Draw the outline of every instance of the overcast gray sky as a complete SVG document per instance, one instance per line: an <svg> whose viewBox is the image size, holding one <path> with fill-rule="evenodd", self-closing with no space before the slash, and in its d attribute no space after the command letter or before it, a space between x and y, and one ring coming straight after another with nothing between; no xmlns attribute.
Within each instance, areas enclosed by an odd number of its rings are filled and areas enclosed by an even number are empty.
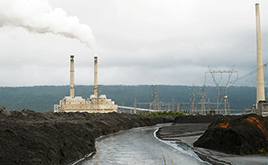
<svg viewBox="0 0 268 165"><path fill-rule="evenodd" d="M106 85L122 84L127 85L152 84L185 85L203 85L205 78L205 73L208 69L207 65L216 70L230 70L234 64L240 78L256 68L256 32L255 3L259 2L260 6L263 52L263 63L268 62L267 52L268 48L268 0L262 0L258 1L252 0L156 0L47 0L48 4L54 9L59 8L66 12L68 16L77 16L81 24L88 25L91 29L96 41L95 53L84 44L71 36L67 37L50 33L44 33L28 32L25 28L5 25L6 18L0 16L0 49L1 53L0 68L0 86L22 86L45 85L69 85L69 54L75 54L75 85L93 85L93 56L97 54L99 58L99 83ZM0 6L10 5L7 1L16 3L16 0L1 0ZM28 11L23 8L16 9L23 14ZM84 38L92 37L81 31ZM41 5L45 0L36 0ZM31 12L35 19L37 14ZM207 84L211 83L211 79L206 81ZM12 19L13 23L18 20Z"/></svg>

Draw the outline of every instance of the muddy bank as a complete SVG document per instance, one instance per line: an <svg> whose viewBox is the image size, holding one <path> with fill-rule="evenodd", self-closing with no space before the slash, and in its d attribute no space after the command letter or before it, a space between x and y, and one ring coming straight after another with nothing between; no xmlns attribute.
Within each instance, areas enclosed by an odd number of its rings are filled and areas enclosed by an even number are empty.
<svg viewBox="0 0 268 165"><path fill-rule="evenodd" d="M171 141L172 141L180 145L186 146L196 153L199 157L201 159L214 165L225 165L230 163L228 162L223 160L217 159L212 156L199 151L197 148L193 147L193 143L197 138L203 134L210 124L211 123L178 123L170 126L166 126L159 128L158 133L157 131L156 136L162 140ZM190 140L186 140L184 139L192 139Z"/></svg>
<svg viewBox="0 0 268 165"><path fill-rule="evenodd" d="M182 123L180 124L174 124L170 126L166 126L159 128L159 129L156 134L159 139L170 141L180 141L180 137L194 136L201 135L203 134L208 127L209 123L200 123L196 124L190 123Z"/></svg>
<svg viewBox="0 0 268 165"><path fill-rule="evenodd" d="M218 151L223 152L229 154L246 155L259 154L265 154L268 150L268 119L258 115L254 114L249 114L251 115L246 115L234 118L234 119L227 116L219 119L210 124L206 131L194 144L195 147L201 147Z"/></svg>
<svg viewBox="0 0 268 165"><path fill-rule="evenodd" d="M95 138L120 131L142 126L151 126L160 123L164 123L173 122L175 116L148 116L144 117L135 115L111 113L107 114L70 113L40 113L31 110L13 111L9 111L2 107L0 110L0 164L7 164L11 165L20 164L25 164L29 165L34 164L68 164L77 160L92 152L96 152L95 145Z"/></svg>

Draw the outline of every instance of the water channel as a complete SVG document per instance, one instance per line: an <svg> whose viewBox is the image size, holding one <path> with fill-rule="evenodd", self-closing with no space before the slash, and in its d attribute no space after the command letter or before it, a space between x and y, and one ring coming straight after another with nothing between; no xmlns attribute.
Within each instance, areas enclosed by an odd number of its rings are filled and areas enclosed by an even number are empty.
<svg viewBox="0 0 268 165"><path fill-rule="evenodd" d="M174 165L184 165L189 164L194 165L209 164L203 161L191 150L185 146L181 146L171 142L164 142L158 139L154 136L154 132L160 127L164 124L155 126L135 128L130 130L124 131L104 137L100 138L96 140L96 146L97 152L92 158L81 163L83 165Z"/></svg>

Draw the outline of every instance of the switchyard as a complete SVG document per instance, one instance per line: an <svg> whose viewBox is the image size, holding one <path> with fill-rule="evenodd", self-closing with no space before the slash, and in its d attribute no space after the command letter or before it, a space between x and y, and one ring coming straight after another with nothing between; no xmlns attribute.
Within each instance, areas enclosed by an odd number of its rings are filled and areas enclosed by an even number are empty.
<svg viewBox="0 0 268 165"><path fill-rule="evenodd" d="M158 95L154 91L154 86L153 89L153 98L152 102L146 102L148 103L140 102L135 101L134 106L135 109L138 106L147 105L151 108L158 110L162 110L162 107L165 107L165 111L166 110L185 111L181 107L181 105L185 105L190 106L187 108L188 112L206 115L207 114L219 114L230 115L230 108L228 100L227 89L231 77L233 73L238 73L234 69L230 70L212 70L209 66L209 71L205 72L210 73L216 86L218 90L217 101L216 103L211 103L208 101L206 101L206 93L205 84L203 87L202 97L200 102L196 102L195 95L195 88L193 84L192 90L193 92L191 101L187 103L176 103L173 101L169 103L164 103L158 100ZM263 67L268 65L263 63L262 48L261 37L260 18L259 3L255 4L256 10L256 25L257 47L257 82L256 103L250 108L244 109L244 113L256 113L263 116L268 116L268 101L266 101L265 97L264 78ZM221 74L226 73L228 74L228 79L223 89L223 95L222 90L218 82L216 81L215 76L216 72ZM201 109L196 108L201 104ZM217 107L210 108L215 105Z"/></svg>
<svg viewBox="0 0 268 165"><path fill-rule="evenodd" d="M195 87L195 85L193 85L191 89L192 91L191 96L192 96L189 100L189 102L175 102L173 98L171 102L166 102L160 101L159 97L158 92L155 88L158 86L152 85L152 101L150 102L139 102L135 100L134 105L132 108L123 106L119 106L119 109L124 109L124 110L128 109L133 113L135 113L139 111L162 111L169 111L182 112L188 114L212 115L217 114L221 114L225 115L227 111L229 115L229 113L235 111L231 109L230 110L229 106L230 105L226 106L226 102L214 102L208 101L210 100L206 98L206 88L205 84L202 88L199 99L197 99Z"/></svg>

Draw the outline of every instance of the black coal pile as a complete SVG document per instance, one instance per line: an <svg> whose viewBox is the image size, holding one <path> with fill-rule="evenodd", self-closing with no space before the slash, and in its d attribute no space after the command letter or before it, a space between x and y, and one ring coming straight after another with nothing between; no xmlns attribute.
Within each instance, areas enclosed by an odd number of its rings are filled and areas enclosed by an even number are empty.
<svg viewBox="0 0 268 165"><path fill-rule="evenodd" d="M254 114L246 115L238 117L233 119L227 116L216 120L216 121L209 125L208 129L205 132L194 144L195 147L201 147L210 149L230 154L246 155L253 154L261 154L268 150L268 119L264 117Z"/></svg>
<svg viewBox="0 0 268 165"><path fill-rule="evenodd" d="M105 135L136 127L145 126L151 126L160 123L173 122L175 116L146 116L148 117L126 114L110 113L106 114L94 113L95 114L83 113L53 113L49 112L45 113L39 113L35 111L25 109L21 111L11 111L7 110L3 107L0 107L0 164L6 164L10 165L25 164L29 165L44 164L51 165L68 164L82 158L89 153L96 152L95 143L95 138Z"/></svg>

